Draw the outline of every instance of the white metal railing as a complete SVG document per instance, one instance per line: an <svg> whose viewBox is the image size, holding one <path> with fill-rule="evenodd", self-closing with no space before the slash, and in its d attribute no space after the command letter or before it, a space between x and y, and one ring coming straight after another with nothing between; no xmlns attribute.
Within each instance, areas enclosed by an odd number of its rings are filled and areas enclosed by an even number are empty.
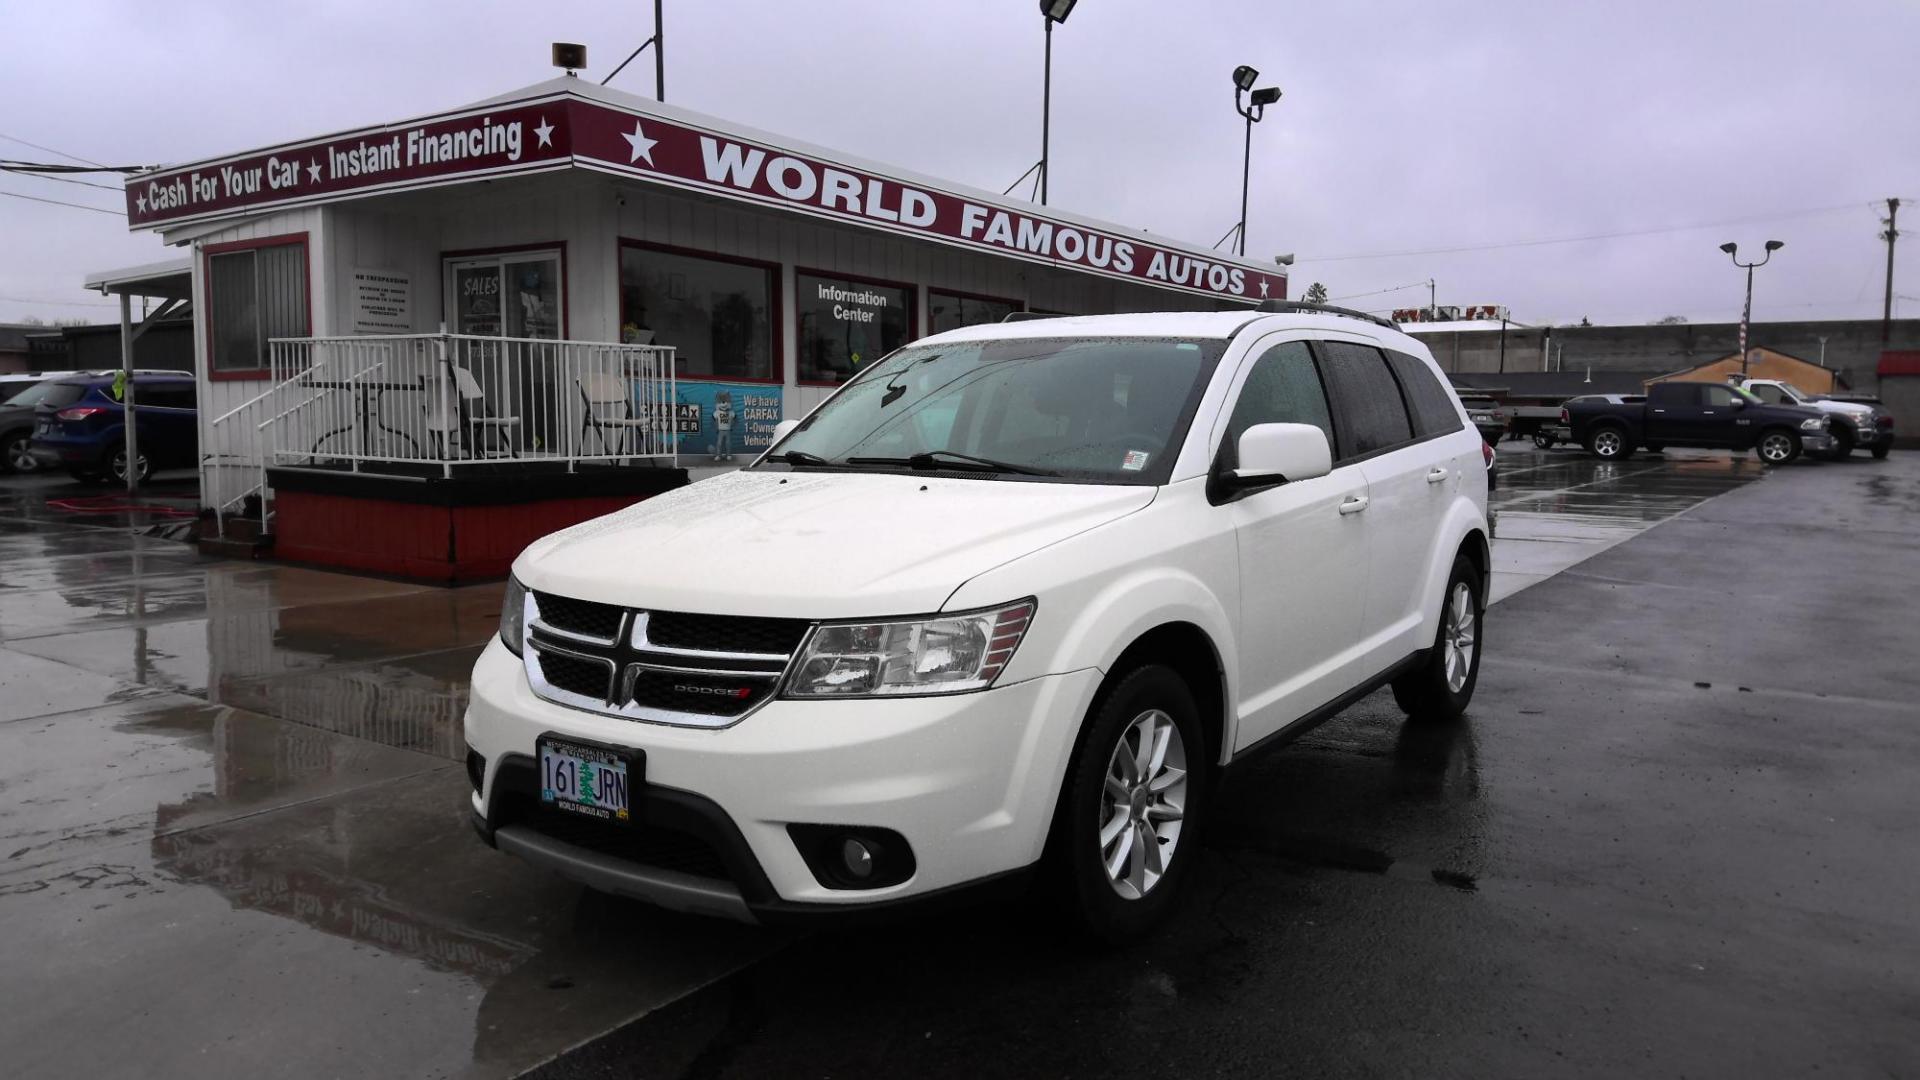
<svg viewBox="0 0 1920 1080"><path fill-rule="evenodd" d="M267 389L209 423L202 448L203 484L222 536L228 519L255 497L260 527L265 530L270 513L266 467L272 465L451 475L456 471L506 461L564 462L570 472L579 462L677 461L674 434L676 386L672 348L612 343L427 334L413 335L276 339L269 343L271 381Z"/></svg>
<svg viewBox="0 0 1920 1080"><path fill-rule="evenodd" d="M257 423L264 460L277 465L342 465L357 470L379 464L435 467L445 475L481 463L515 459L564 461L568 468L585 461L676 460L672 418L677 387L670 348L609 343L433 334L429 335L280 339L270 342L272 375L280 397Z"/></svg>

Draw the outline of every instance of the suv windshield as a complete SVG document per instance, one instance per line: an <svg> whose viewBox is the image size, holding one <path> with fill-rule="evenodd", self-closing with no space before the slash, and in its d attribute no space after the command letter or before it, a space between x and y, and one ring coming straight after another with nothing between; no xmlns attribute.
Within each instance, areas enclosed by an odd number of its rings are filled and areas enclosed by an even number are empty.
<svg viewBox="0 0 1920 1080"><path fill-rule="evenodd" d="M1102 483L1161 483L1205 383L1227 342L1136 338L1022 339L908 347L894 352L843 389L778 446L768 460L792 466L828 465L867 469L933 469L1022 478L1035 475Z"/></svg>

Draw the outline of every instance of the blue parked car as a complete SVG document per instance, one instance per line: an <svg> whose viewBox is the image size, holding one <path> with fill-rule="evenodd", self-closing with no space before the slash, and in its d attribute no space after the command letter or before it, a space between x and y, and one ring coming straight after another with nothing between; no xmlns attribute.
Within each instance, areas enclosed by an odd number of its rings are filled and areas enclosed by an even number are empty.
<svg viewBox="0 0 1920 1080"><path fill-rule="evenodd" d="M125 481L129 464L125 444L125 415L122 403L114 394L116 374L104 373L59 379L46 386L35 408L36 421L30 451L43 468L62 467L78 479L88 482ZM198 428L195 381L191 374L135 374L133 378L138 429L138 476L144 480L153 469L193 465L197 457Z"/></svg>

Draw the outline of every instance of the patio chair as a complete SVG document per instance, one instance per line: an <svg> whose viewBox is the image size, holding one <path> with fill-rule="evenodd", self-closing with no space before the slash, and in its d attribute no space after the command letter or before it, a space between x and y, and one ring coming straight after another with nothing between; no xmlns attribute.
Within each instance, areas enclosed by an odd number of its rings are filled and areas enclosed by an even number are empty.
<svg viewBox="0 0 1920 1080"><path fill-rule="evenodd" d="M648 418L634 416L631 388L625 380L612 372L586 373L575 380L583 399L584 408L580 433L580 447L585 452L586 437L590 430L598 440L602 454L612 451L624 456L635 452L633 437L638 436L638 451L645 451L645 436L651 425ZM617 451L609 441L608 432L617 433Z"/></svg>
<svg viewBox="0 0 1920 1080"><path fill-rule="evenodd" d="M457 435L466 456L477 456L476 445L486 449L490 438L491 448L496 452L503 448L509 456L519 457L519 450L512 435L522 423L518 415L493 415L487 403L485 393L469 370L456 364L447 364L446 369L452 373L452 386L435 385L423 376L425 426L436 455L443 460L449 456L452 437Z"/></svg>

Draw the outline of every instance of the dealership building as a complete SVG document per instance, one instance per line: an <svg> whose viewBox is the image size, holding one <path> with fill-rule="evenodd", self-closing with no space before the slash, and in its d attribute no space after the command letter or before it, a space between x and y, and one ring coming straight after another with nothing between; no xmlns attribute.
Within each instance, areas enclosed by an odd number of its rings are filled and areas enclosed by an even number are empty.
<svg viewBox="0 0 1920 1080"><path fill-rule="evenodd" d="M192 296L207 506L262 518L285 555L404 572L389 554L330 559L341 537L293 536L297 520L337 519L344 503L296 512L294 491L350 500L432 488L442 513L417 523L430 534L465 501L460 482L496 501L509 489L568 505L519 516L541 532L658 489L658 468L747 460L783 418L800 416L868 362L915 338L1024 311L1063 314L1212 309L1286 297L1285 269L884 166L566 76L451 111L139 174L125 185L129 223L192 251L187 266L89 279L102 292ZM523 538L502 534L466 573L498 572ZM544 477L514 490L512 475Z"/></svg>

